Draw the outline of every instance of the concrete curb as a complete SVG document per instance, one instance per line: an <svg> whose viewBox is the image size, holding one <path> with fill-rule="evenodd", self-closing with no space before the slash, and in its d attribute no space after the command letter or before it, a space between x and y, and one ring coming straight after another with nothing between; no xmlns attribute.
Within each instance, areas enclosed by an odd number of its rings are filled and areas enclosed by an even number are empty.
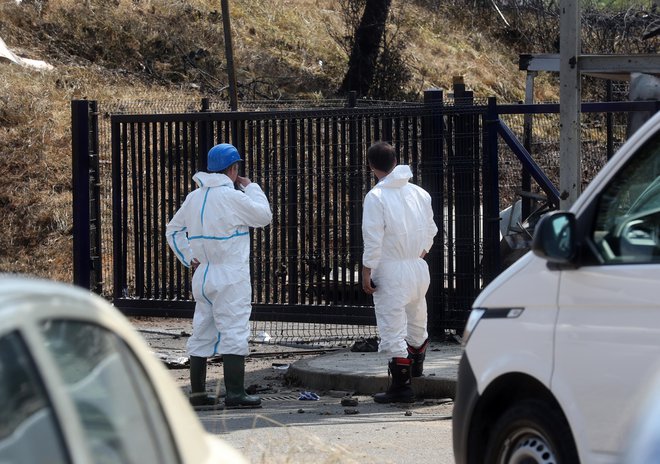
<svg viewBox="0 0 660 464"><path fill-rule="evenodd" d="M286 374L286 380L295 385L302 385L306 388L322 391L337 390L363 395L371 395L387 390L389 380L387 374L386 360L374 353L353 353L348 350L335 353L322 355L297 361L290 366ZM460 358L460 347L427 352L427 360L425 364L425 376L413 379L413 389L417 398L454 398L456 390L456 377L458 362Z"/></svg>

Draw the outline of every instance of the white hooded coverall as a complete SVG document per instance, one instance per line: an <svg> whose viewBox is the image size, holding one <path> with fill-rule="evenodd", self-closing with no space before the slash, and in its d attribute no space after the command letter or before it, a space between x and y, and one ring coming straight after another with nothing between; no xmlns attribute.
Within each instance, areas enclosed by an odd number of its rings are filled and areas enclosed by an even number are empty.
<svg viewBox="0 0 660 464"><path fill-rule="evenodd" d="M430 282L429 270L426 261L420 257L424 251L429 252L438 229L434 221L430 195L424 189L408 182L413 175L408 165L397 165L388 175L382 178L365 196L363 212L362 230L364 242L363 265L372 269L371 277L376 288L373 296L378 329L380 337L379 351L392 357L407 357L407 343L416 348L422 345L428 337L427 328L427 307L425 298Z"/></svg>
<svg viewBox="0 0 660 464"><path fill-rule="evenodd" d="M196 304L193 320L193 332L187 343L188 356L207 357L218 354L248 355L249 323L252 296L249 265L250 245L249 227L263 227L271 223L272 213L267 198L258 184L251 183L245 187L244 193L235 189L231 179L226 174L199 172L192 176L199 188L190 192L166 228L167 242L185 267L189 267L194 257L201 263L193 275L192 290Z"/></svg>

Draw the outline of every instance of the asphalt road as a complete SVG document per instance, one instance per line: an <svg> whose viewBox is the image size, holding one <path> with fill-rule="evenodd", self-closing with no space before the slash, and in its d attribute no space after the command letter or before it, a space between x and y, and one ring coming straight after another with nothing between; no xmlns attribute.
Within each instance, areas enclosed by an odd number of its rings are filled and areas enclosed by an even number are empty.
<svg viewBox="0 0 660 464"><path fill-rule="evenodd" d="M373 402L370 397L358 396L358 405L353 407L341 406L341 393L337 392L334 396L322 396L319 401L300 401L297 394L262 395L263 408L254 410L238 410L204 411L198 413L201 420L207 430L218 435L243 453L253 464L354 463L429 463L450 464L454 462L451 444L451 416L453 403L434 400L406 405L381 405Z"/></svg>
<svg viewBox="0 0 660 464"><path fill-rule="evenodd" d="M383 405L375 403L370 396L357 396L358 406L342 406L341 399L348 392L313 391L321 397L319 401L299 401L300 392L308 389L303 385L289 385L285 378L287 366L301 359L318 355L309 351L269 345L251 345L251 355L246 364L246 386L254 386L262 399L263 408L248 410L231 410L199 411L198 416L207 430L218 435L240 451L254 464L342 464L347 463L382 464L415 463L454 464L451 439L451 418L453 403L440 400L429 400L408 405ZM189 394L189 373L186 365L185 344L190 320L141 318L132 320L154 352L169 365L172 376L185 394ZM222 390L222 364L209 358L207 377L207 388L210 392Z"/></svg>

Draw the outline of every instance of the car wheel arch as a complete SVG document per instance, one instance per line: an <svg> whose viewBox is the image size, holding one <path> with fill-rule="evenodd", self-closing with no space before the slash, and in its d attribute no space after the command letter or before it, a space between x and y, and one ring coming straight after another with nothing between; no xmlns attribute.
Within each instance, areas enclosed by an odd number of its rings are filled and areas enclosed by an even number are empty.
<svg viewBox="0 0 660 464"><path fill-rule="evenodd" d="M537 379L523 373L510 373L499 377L489 384L480 396L474 408L470 422L468 434L468 463L483 463L487 444L493 426L505 411L518 401L533 399L540 400L560 413L566 421L566 417L558 402L550 390Z"/></svg>

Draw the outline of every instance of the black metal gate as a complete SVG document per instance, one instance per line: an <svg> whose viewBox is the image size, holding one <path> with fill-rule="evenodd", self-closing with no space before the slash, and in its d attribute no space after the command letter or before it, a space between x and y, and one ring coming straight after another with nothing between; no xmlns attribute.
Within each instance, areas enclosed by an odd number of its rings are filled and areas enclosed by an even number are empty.
<svg viewBox="0 0 660 464"><path fill-rule="evenodd" d="M431 192L439 232L428 259L433 280L427 298L429 305L429 332L437 337L449 330L461 330L470 304L484 283L497 274L496 263L482 258L499 244L496 206L484 211L483 199L497 191L497 179L489 178L490 166L485 152L483 123L486 105L474 105L470 92L455 95L451 105L444 101L442 91L428 91L422 104L350 104L343 108L226 112L203 111L160 114L134 114L108 113L105 123L110 123L110 154L97 153L102 163L109 164L112 182L99 192L97 201L103 211L111 213L111 236L102 241L100 255L105 263L101 271L94 270L94 280L102 283L100 291L126 314L191 316L193 308L189 271L178 262L165 241L165 225L194 186L191 178L196 170L205 168L206 151L217 142L233 143L245 159L244 174L262 186L272 205L273 223L265 229L252 231L253 321L274 321L375 326L372 300L362 293L359 278L362 248L361 223L361 200L375 182L366 164L366 149L375 140L388 140L396 147L400 162L411 165L415 182Z"/></svg>

